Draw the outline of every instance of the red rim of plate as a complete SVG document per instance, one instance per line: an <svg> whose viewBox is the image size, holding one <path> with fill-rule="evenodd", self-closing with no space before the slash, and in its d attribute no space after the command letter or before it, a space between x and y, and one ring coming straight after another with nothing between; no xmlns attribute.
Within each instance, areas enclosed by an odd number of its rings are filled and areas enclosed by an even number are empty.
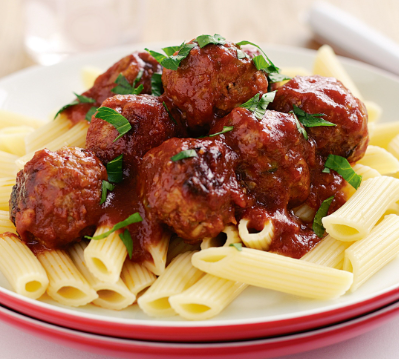
<svg viewBox="0 0 399 359"><path fill-rule="evenodd" d="M197 343L179 343L145 342L135 340L106 337L63 328L24 316L6 308L0 307L0 318L6 322L45 339L76 348L93 352L104 355L116 355L122 358L131 358L133 353L143 358L152 358L156 357L171 358L208 358L227 359L242 358L244 354L247 359L258 358L271 358L277 356L293 354L319 348L340 342L354 337L373 329L399 314L399 301L384 308L352 320L325 328L309 331L305 333L294 334L282 337L255 340L238 342L201 344Z"/></svg>
<svg viewBox="0 0 399 359"><path fill-rule="evenodd" d="M3 288L0 288L0 304L13 309L18 312L43 321L68 328L91 333L123 338L171 342L210 342L240 340L279 336L319 328L337 323L360 316L388 305L399 299L399 287L364 301L331 310L279 320L259 320L254 322L232 323L219 324L212 322L189 322L190 326L185 322L173 322L169 323L163 322L146 322L137 320L135 324L127 320L112 320L99 318L93 318L93 315L74 311L53 306L22 297Z"/></svg>

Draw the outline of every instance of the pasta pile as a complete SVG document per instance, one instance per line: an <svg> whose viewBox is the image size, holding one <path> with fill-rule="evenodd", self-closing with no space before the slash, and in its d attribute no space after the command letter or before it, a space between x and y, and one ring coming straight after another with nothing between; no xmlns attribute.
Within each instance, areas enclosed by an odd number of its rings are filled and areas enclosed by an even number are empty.
<svg viewBox="0 0 399 359"><path fill-rule="evenodd" d="M363 159L353 166L355 172L363 176L362 184L356 192L349 184L344 189L349 199L340 209L322 220L328 234L317 246L299 260L267 252L274 235L274 228L272 222L266 222L260 233L250 233L247 227L248 220L244 219L236 226L229 225L223 230L225 238L204 238L201 245L186 244L180 238L167 235L149 250L153 260L138 264L127 260L127 249L119 237L121 230L114 232L104 239L78 243L67 249L41 252L36 257L26 245L19 240L8 213L8 202L17 171L41 148L56 150L64 146L84 147L88 123L80 122L74 126L68 119L60 115L56 120L43 125L40 121L1 111L0 116L0 234L0 269L17 293L35 299L39 298L46 292L53 299L63 305L82 306L90 303L106 309L120 310L136 302L148 316L163 317L177 315L190 320L203 320L216 316L250 285L262 287L309 298L327 300L336 298L347 292L355 290L399 253L399 174L399 123L375 124L382 113L378 105L365 101L369 116L371 143ZM313 74L336 77L358 98L363 98L330 48L324 45L317 53ZM303 205L295 209L295 214L305 221L314 216L314 211ZM92 68L84 72L84 81L88 88L100 72ZM291 76L309 74L304 68L282 69L283 74ZM96 229L95 237L112 229L111 228L101 226Z"/></svg>

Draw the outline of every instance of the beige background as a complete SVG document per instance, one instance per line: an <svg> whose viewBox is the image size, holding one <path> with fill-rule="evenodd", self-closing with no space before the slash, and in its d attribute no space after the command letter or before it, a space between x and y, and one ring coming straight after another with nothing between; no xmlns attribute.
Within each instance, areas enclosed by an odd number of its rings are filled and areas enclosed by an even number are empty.
<svg viewBox="0 0 399 359"><path fill-rule="evenodd" d="M200 34L209 33L219 33L229 39L236 41L247 39L255 42L280 44L317 49L321 45L314 40L311 32L304 20L306 11L314 0L146 0L146 15L143 29L142 42L169 40L188 40ZM23 40L23 29L24 21L22 8L24 0L0 0L0 77L4 76L34 63L24 51ZM399 0L328 0L331 4L335 5L366 22L381 32L399 43Z"/></svg>

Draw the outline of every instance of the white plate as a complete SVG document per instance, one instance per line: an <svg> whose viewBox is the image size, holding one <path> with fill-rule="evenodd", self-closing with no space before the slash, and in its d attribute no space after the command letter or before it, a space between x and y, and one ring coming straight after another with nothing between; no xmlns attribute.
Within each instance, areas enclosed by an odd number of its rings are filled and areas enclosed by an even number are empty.
<svg viewBox="0 0 399 359"><path fill-rule="evenodd" d="M319 301L306 299L253 287L249 288L222 313L217 317L205 322L191 322L182 320L178 317L162 319L154 319L145 315L135 306L119 312L105 310L91 305L75 309L62 306L49 299L34 301L21 297L10 291L10 287L4 277L0 276L0 302L23 313L54 323L97 333L142 339L161 340L172 340L178 335L180 341L223 340L249 338L280 334L309 329L343 320L383 306L399 298L399 260L397 259L380 271L356 292L331 301ZM73 99L73 92L83 92L80 74L82 67L89 65L106 69L122 57L134 50L141 50L145 47L156 49L161 48L160 44L147 44L79 56L50 67L38 67L25 70L0 80L0 108L39 118L48 119L49 115ZM397 119L397 99L399 95L399 82L397 78L383 71L345 58L342 62L365 98L381 105L384 111L383 121L392 121ZM301 66L311 70L315 52L310 50L271 46L262 47L277 66Z"/></svg>

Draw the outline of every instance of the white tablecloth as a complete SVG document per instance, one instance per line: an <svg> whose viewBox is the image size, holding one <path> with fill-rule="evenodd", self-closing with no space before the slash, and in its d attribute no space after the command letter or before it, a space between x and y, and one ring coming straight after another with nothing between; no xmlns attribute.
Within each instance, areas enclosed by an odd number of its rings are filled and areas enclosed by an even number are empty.
<svg viewBox="0 0 399 359"><path fill-rule="evenodd" d="M390 321L382 326L374 330L352 339L333 345L308 352L282 357L282 359L350 359L354 358L371 359L391 359L399 357L399 317L395 317ZM20 330L13 326L0 322L0 358L4 359L103 359L110 358L106 356L93 354L89 352L81 351L47 341Z"/></svg>

